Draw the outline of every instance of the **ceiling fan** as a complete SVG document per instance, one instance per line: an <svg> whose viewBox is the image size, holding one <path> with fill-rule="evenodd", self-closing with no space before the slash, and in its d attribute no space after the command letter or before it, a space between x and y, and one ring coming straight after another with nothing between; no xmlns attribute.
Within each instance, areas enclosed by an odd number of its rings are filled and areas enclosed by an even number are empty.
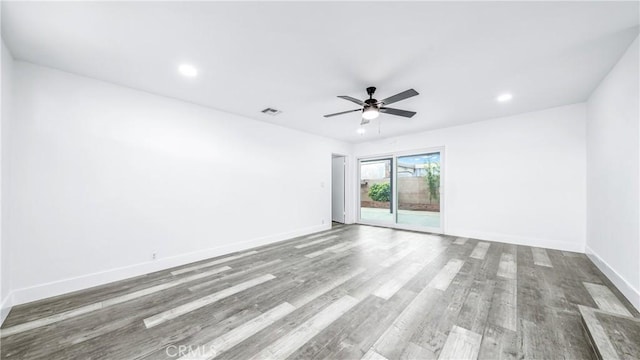
<svg viewBox="0 0 640 360"><path fill-rule="evenodd" d="M325 115L323 117L330 117L349 113L358 111L362 111L362 120L361 125L367 124L373 119L378 117L379 113L383 113L410 118L414 116L417 112L408 111L385 107L387 105L415 96L419 94L416 90L412 89L407 90L382 100L379 100L372 98L377 88L373 87L368 87L366 90L370 98L363 101L349 96L338 96L338 97L355 103L363 107L362 108Z"/></svg>

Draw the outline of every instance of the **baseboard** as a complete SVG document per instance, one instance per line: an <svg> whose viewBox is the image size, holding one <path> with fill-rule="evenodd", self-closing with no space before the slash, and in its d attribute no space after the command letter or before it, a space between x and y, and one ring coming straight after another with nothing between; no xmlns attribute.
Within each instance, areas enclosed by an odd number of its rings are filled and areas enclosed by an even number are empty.
<svg viewBox="0 0 640 360"><path fill-rule="evenodd" d="M577 252L584 253L584 243L577 243L566 241L545 239L508 235L496 233L479 232L460 229L446 229L445 234L453 236L471 238L483 240L500 242L512 244L552 249L557 250Z"/></svg>
<svg viewBox="0 0 640 360"><path fill-rule="evenodd" d="M586 246L586 254L591 260L618 289L639 312L640 310L640 291L636 289L604 260L593 251L590 247Z"/></svg>
<svg viewBox="0 0 640 360"><path fill-rule="evenodd" d="M13 294L11 291L2 301L0 307L0 326L2 325L10 311L13 305Z"/></svg>
<svg viewBox="0 0 640 360"><path fill-rule="evenodd" d="M125 279L171 268L231 253L286 240L296 237L330 229L331 223L299 229L293 231L267 236L184 254L162 258L156 260L108 270L85 275L13 290L11 294L11 305L17 305L64 294Z"/></svg>

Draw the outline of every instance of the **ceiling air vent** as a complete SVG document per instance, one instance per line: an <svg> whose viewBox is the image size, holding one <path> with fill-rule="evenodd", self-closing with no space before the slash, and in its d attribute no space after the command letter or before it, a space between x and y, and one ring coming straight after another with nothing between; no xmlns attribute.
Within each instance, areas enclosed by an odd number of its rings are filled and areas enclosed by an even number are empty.
<svg viewBox="0 0 640 360"><path fill-rule="evenodd" d="M261 111L261 112L265 114L267 114L273 116L277 115L283 112L277 109L271 108L267 108Z"/></svg>

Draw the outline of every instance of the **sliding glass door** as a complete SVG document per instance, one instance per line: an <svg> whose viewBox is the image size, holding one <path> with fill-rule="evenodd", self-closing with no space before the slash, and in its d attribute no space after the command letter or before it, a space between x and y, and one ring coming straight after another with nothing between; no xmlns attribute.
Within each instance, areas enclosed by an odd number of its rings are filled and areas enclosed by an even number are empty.
<svg viewBox="0 0 640 360"><path fill-rule="evenodd" d="M394 223L393 201L393 158L385 158L384 159L364 160L360 162L360 219L365 222L376 224L390 224Z"/></svg>
<svg viewBox="0 0 640 360"><path fill-rule="evenodd" d="M360 159L360 223L382 225L400 228L442 233L443 227L443 220L441 214L442 194L441 179L442 173L442 149L396 154L384 158L368 159Z"/></svg>
<svg viewBox="0 0 640 360"><path fill-rule="evenodd" d="M406 225L430 228L440 228L440 152L397 157L397 223Z"/></svg>

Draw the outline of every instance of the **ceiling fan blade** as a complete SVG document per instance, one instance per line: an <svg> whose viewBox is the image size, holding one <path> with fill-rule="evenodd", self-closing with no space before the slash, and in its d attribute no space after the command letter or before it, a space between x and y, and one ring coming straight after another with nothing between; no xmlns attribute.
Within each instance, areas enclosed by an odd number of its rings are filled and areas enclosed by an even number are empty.
<svg viewBox="0 0 640 360"><path fill-rule="evenodd" d="M394 103L420 94L414 89L410 89L392 96L382 100L379 102L386 105Z"/></svg>
<svg viewBox="0 0 640 360"><path fill-rule="evenodd" d="M413 117L416 113L417 112L403 110L392 108L381 107L379 110L381 113L385 113L409 118Z"/></svg>
<svg viewBox="0 0 640 360"><path fill-rule="evenodd" d="M338 96L338 97L355 103L359 105L364 106L364 102L358 99L348 96Z"/></svg>
<svg viewBox="0 0 640 360"><path fill-rule="evenodd" d="M362 109L356 109L352 110L346 111L330 114L324 115L325 118L344 114L345 114L358 111L362 111Z"/></svg>

